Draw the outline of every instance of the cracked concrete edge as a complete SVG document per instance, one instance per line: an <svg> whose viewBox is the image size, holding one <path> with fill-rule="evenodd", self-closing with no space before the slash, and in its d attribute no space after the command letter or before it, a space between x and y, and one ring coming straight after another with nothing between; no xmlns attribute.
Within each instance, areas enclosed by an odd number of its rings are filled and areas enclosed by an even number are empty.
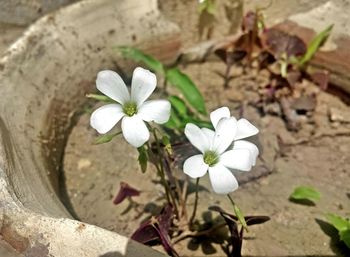
<svg viewBox="0 0 350 257"><path fill-rule="evenodd" d="M54 218L38 214L31 211L18 204L6 190L8 186L3 177L0 178L1 195L1 199L6 201L6 206L2 206L1 217L1 227L0 232L3 240L13 247L19 253L23 254L28 257L65 256L139 256L149 256L160 257L165 255L140 244L116 233L88 224L67 218Z"/></svg>
<svg viewBox="0 0 350 257"><path fill-rule="evenodd" d="M93 1L79 2L40 19L25 32L23 37L13 43L0 61L0 94L4 96L0 104L0 237L20 254L27 256L92 256L164 256L164 255L118 234L95 226L72 220L57 196L55 189L59 169L46 163L61 159L59 151L63 150L64 142L73 113L85 99L85 93L94 89L92 81L100 68L115 67L116 54L111 48L115 45L134 45L166 61L176 57L180 44L178 27L161 16L158 10L156 0L146 0L141 3L135 0L107 0ZM58 134L63 136L50 147L56 149L55 155L47 155L48 148L43 148L42 137L51 138ZM54 131L48 127L52 124L57 125L56 115L62 119L63 125ZM131 64L118 58L118 64L131 68ZM56 178L49 178L52 172Z"/></svg>

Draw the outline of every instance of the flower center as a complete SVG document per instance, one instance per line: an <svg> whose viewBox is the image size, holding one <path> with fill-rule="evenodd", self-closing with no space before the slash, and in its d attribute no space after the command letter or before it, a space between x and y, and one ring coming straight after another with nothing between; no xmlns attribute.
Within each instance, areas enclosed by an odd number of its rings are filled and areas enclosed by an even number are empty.
<svg viewBox="0 0 350 257"><path fill-rule="evenodd" d="M132 116L137 113L137 107L136 103L132 102L128 102L123 105L123 112L127 115L131 117Z"/></svg>
<svg viewBox="0 0 350 257"><path fill-rule="evenodd" d="M204 158L203 158L205 163L207 164L211 167L218 163L219 159L219 157L217 153L213 151L206 151L204 154Z"/></svg>

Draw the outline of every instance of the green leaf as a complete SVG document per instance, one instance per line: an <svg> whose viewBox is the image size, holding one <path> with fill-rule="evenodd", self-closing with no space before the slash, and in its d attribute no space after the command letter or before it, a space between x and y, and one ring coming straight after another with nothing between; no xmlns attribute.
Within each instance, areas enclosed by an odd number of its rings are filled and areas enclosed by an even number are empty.
<svg viewBox="0 0 350 257"><path fill-rule="evenodd" d="M140 50L136 48L123 46L121 47L117 47L117 48L121 53L124 58L132 59L136 62L141 62L147 66L150 69L156 72L164 74L164 68L161 62L151 56L146 54Z"/></svg>
<svg viewBox="0 0 350 257"><path fill-rule="evenodd" d="M171 96L167 99L170 101L172 106L176 113L177 122L178 120L177 127L179 129L183 129L187 123L192 123L200 127L204 127L208 128L213 129L211 122L205 121L194 117L190 114L188 114L188 108L187 110L186 104L182 99L176 96Z"/></svg>
<svg viewBox="0 0 350 257"><path fill-rule="evenodd" d="M347 220L337 215L330 213L329 212L326 216L327 220L340 232L342 231L349 230L350 228L350 222Z"/></svg>
<svg viewBox="0 0 350 257"><path fill-rule="evenodd" d="M103 95L95 94L87 94L86 97L89 98L100 101L110 103L114 103L117 102L107 96Z"/></svg>
<svg viewBox="0 0 350 257"><path fill-rule="evenodd" d="M295 188L293 193L290 195L290 199L295 200L308 200L314 202L320 199L320 194L315 188L308 186L302 186Z"/></svg>
<svg viewBox="0 0 350 257"><path fill-rule="evenodd" d="M139 153L138 160L142 173L145 173L147 169L148 155L145 145L142 146L138 148L137 149Z"/></svg>
<svg viewBox="0 0 350 257"><path fill-rule="evenodd" d="M329 213L325 216L329 223L330 223L338 230L339 234L340 240L344 242L349 249L350 247L350 220L334 214L333 213Z"/></svg>
<svg viewBox="0 0 350 257"><path fill-rule="evenodd" d="M166 71L166 78L169 83L174 86L181 92L184 97L193 108L200 113L205 114L206 114L206 111L204 99L200 92L196 86L188 76L180 71L178 68L173 68Z"/></svg>
<svg viewBox="0 0 350 257"><path fill-rule="evenodd" d="M192 123L198 126L199 127L204 128L202 127L208 128L213 130L213 126L211 122L203 120L198 119L191 117L189 117L183 122L188 123Z"/></svg>
<svg viewBox="0 0 350 257"><path fill-rule="evenodd" d="M170 102L172 106L180 116L185 117L187 117L187 108L185 102L180 98L176 96L172 96L168 97L168 99Z"/></svg>
<svg viewBox="0 0 350 257"><path fill-rule="evenodd" d="M342 231L339 232L340 240L344 242L346 246L350 249L350 229Z"/></svg>
<svg viewBox="0 0 350 257"><path fill-rule="evenodd" d="M314 37L313 39L308 46L307 50L303 57L300 59L299 64L299 65L303 65L310 61L311 59L325 41L328 38L333 27L333 25L331 25Z"/></svg>
<svg viewBox="0 0 350 257"><path fill-rule="evenodd" d="M170 129L178 129L176 130L182 129L182 123L179 117L176 113L172 107L171 112L171 114L168 122L166 124L165 122L165 127L169 128Z"/></svg>
<svg viewBox="0 0 350 257"><path fill-rule="evenodd" d="M95 145L100 144L106 143L111 141L114 137L122 133L123 132L119 132L112 134L108 134L102 135L96 138L95 142L94 143Z"/></svg>

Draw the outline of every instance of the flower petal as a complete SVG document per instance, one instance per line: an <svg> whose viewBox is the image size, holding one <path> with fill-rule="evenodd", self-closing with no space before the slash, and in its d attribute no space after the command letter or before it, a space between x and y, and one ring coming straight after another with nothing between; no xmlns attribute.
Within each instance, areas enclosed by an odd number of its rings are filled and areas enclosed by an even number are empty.
<svg viewBox="0 0 350 257"><path fill-rule="evenodd" d="M222 164L218 163L218 164L212 167L209 167L209 175L212 187L213 187L214 192L218 193L219 194L227 194L237 189L238 187L238 183L236 179L230 170L229 170L224 166Z"/></svg>
<svg viewBox="0 0 350 257"><path fill-rule="evenodd" d="M198 178L204 176L207 171L209 166L205 163L204 162L202 153L188 158L184 163L183 168L184 173L188 175L192 178Z"/></svg>
<svg viewBox="0 0 350 257"><path fill-rule="evenodd" d="M155 89L156 88L157 80L155 74L147 70L140 67L138 67L134 70L133 74L131 86L131 100L136 102L137 106L139 107L152 93Z"/></svg>
<svg viewBox="0 0 350 257"><path fill-rule="evenodd" d="M111 130L125 114L124 114L122 110L122 106L118 104L109 104L101 107L95 110L92 114L90 118L90 125L95 129L101 134L104 134Z"/></svg>
<svg viewBox="0 0 350 257"><path fill-rule="evenodd" d="M259 130L247 120L243 118L241 119L239 119L237 123L237 132L235 137L235 141L236 140L248 137L255 135L259 133Z"/></svg>
<svg viewBox="0 0 350 257"><path fill-rule="evenodd" d="M228 107L221 107L210 113L210 118L212 123L215 129L220 119L225 118L229 118L230 116L230 111Z"/></svg>
<svg viewBox="0 0 350 257"><path fill-rule="evenodd" d="M121 104L123 104L131 99L127 88L124 82L120 76L115 72L110 70L103 70L98 73L96 81L96 85L98 90L109 97Z"/></svg>
<svg viewBox="0 0 350 257"><path fill-rule="evenodd" d="M218 123L216 129L212 147L212 150L216 151L219 154L223 153L231 144L236 134L237 126L237 122L235 118L233 117L229 117L231 118L222 118Z"/></svg>
<svg viewBox="0 0 350 257"><path fill-rule="evenodd" d="M212 130L207 128L201 128L202 131L208 139L210 144L210 146L213 142L213 141L215 135L215 131Z"/></svg>
<svg viewBox="0 0 350 257"><path fill-rule="evenodd" d="M210 142L208 137L207 139L207 137L199 127L191 123L187 123L189 124L186 124L185 130L184 132L187 138L193 146L194 146L200 151L203 153L207 150L211 149L210 148Z"/></svg>
<svg viewBox="0 0 350 257"><path fill-rule="evenodd" d="M253 162L252 161L251 152L247 149L235 149L227 151L220 156L220 163L226 167L232 169L236 169L244 171L250 171L252 167Z"/></svg>
<svg viewBox="0 0 350 257"><path fill-rule="evenodd" d="M151 100L143 103L140 107L138 111L138 114L143 120L148 122L153 121L159 124L162 124L168 121L170 116L170 112L171 106L170 102L166 100Z"/></svg>
<svg viewBox="0 0 350 257"><path fill-rule="evenodd" d="M145 142L149 140L150 135L149 131L144 122L138 115L134 115L130 117L128 116L123 117L121 128L122 126L122 132L124 137L128 143L135 147L139 147L143 145Z"/></svg>
<svg viewBox="0 0 350 257"><path fill-rule="evenodd" d="M234 142L233 149L247 149L249 150L251 154L252 163L253 167L256 163L256 160L259 154L259 150L257 146L254 144L248 141L243 140L239 140Z"/></svg>

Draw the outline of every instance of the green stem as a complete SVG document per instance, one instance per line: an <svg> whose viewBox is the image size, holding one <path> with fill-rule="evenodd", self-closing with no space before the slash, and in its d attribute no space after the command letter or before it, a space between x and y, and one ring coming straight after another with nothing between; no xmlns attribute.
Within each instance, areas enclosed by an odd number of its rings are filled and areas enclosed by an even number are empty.
<svg viewBox="0 0 350 257"><path fill-rule="evenodd" d="M197 178L196 181L195 197L195 199L193 211L191 217L189 221L189 227L191 228L193 221L196 215L197 208L198 202L198 196L199 182L199 178Z"/></svg>
<svg viewBox="0 0 350 257"><path fill-rule="evenodd" d="M166 95L167 93L167 87L168 85L167 80L168 79L164 78L163 89L165 93Z"/></svg>
<svg viewBox="0 0 350 257"><path fill-rule="evenodd" d="M239 221L245 230L248 232L248 227L243 214L241 210L239 208L235 203L229 194L227 194L228 197L230 201L233 206L233 207L235 214L237 217Z"/></svg>

